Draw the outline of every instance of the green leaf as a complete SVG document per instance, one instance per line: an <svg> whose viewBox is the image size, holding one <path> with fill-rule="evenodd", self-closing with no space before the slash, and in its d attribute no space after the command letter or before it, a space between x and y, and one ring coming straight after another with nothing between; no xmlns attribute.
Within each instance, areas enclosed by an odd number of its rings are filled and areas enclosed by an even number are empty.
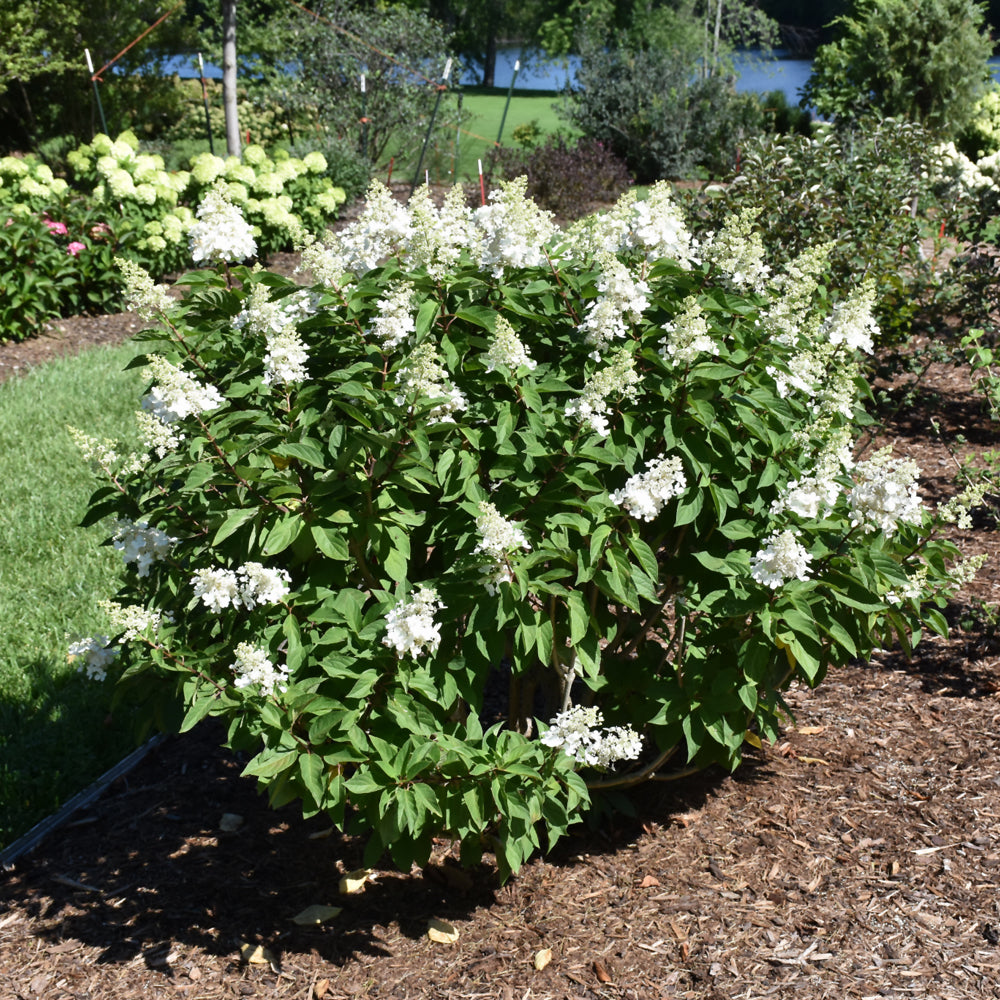
<svg viewBox="0 0 1000 1000"><path fill-rule="evenodd" d="M336 529L317 524L313 524L310 529L311 534L320 552L331 559L339 561L346 561L351 558L347 539L343 529Z"/></svg>

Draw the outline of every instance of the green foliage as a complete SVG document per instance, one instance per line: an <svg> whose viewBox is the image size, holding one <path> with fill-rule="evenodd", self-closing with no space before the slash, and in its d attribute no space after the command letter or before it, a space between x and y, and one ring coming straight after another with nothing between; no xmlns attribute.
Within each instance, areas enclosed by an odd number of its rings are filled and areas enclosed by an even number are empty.
<svg viewBox="0 0 1000 1000"><path fill-rule="evenodd" d="M0 5L0 89L0 126L0 152L24 150L54 136L73 135L78 142L91 138L97 116L83 49L88 48L97 71L135 40L166 11L158 0L43 0L38 3ZM110 129L132 128L144 135L150 135L179 112L172 80L149 69L162 53L180 51L195 44L195 37L177 12L127 50L116 64L117 72L108 71L99 84L103 105Z"/></svg>
<svg viewBox="0 0 1000 1000"><path fill-rule="evenodd" d="M455 197L438 213L424 190L406 211L375 185L362 218L305 261L324 280L307 293L277 275L238 267L187 275L185 301L144 337L154 381L145 404L177 438L121 469L109 464L86 521L119 517L115 538L130 566L117 600L146 622L124 644L118 694L150 723L188 729L209 714L228 720L230 743L251 754L245 773L256 777L276 806L293 800L368 838L368 864L387 850L400 867L427 861L435 835L458 839L464 864L493 849L504 877L586 811L591 791L663 776L667 760L736 766L745 740L776 737L783 689L794 679L817 685L830 667L863 658L896 636L907 650L923 628L945 629L938 607L950 587L953 546L935 540L935 518L917 504L910 471L884 456L869 467L845 462L867 392L854 349L868 338L870 289L851 290L832 313L820 250L768 275L748 213L740 213L697 250L664 185L558 235L515 182L472 216ZM569 704L600 710L608 723L637 733L645 750L630 766L571 748L556 716ZM883 512L869 495L888 479L897 490ZM619 737L587 724L591 747Z"/></svg>
<svg viewBox="0 0 1000 1000"><path fill-rule="evenodd" d="M792 135L749 140L743 149L740 171L725 188L713 188L698 197L699 226L708 232L720 227L729 215L751 205L760 211L759 220L769 253L777 260L787 262L811 246L830 245L829 269L832 288L842 288L863 277L871 277L879 290L878 317L887 338L898 339L908 333L916 316L930 304L937 283L932 262L923 256L920 243L927 229L915 209L931 197L930 175L936 154L932 138L919 126L911 123L861 121L855 129L841 131L825 126L817 129L814 136Z"/></svg>
<svg viewBox="0 0 1000 1000"><path fill-rule="evenodd" d="M292 25L292 47L300 70L287 83L291 99L309 107L322 109L321 121L329 134L346 137L360 135L359 122L367 117L365 157L377 162L391 141L399 160L407 160L418 152L435 101L448 47L448 37L442 26L421 14L396 5L371 10L338 1L325 7L321 21L302 13ZM365 94L361 93L360 78L365 75Z"/></svg>
<svg viewBox="0 0 1000 1000"><path fill-rule="evenodd" d="M761 131L762 117L758 102L751 96L737 93L727 80L719 76L696 78L692 63L680 60L676 51L655 48L633 49L621 46L584 53L567 117L588 137L604 144L625 162L639 184L667 177L692 177L703 171L716 175L730 170L734 162L737 148L751 135Z"/></svg>
<svg viewBox="0 0 1000 1000"><path fill-rule="evenodd" d="M803 91L803 102L811 104L822 116L847 123L872 112L882 116L909 119L950 137L958 134L974 115L975 105L990 74L987 62L993 47L982 4L967 0L856 0L851 16L838 17L833 23L840 37L817 51L811 76Z"/></svg>
<svg viewBox="0 0 1000 1000"><path fill-rule="evenodd" d="M630 180L626 164L598 141L583 138L572 141L563 135L555 135L533 148L497 148L491 157L492 165L504 178L511 179L524 175L527 179L527 194L541 207L565 219L574 219L591 211L595 203L611 203L628 188Z"/></svg>
<svg viewBox="0 0 1000 1000"><path fill-rule="evenodd" d="M970 121L957 139L957 145L968 156L973 159L981 159L1000 152L1000 84L991 80L975 104Z"/></svg>
<svg viewBox="0 0 1000 1000"><path fill-rule="evenodd" d="M103 222L103 213L93 211L84 201L72 196L65 181L55 178L49 168L33 157L0 159L0 219L5 219L0 232L0 342L21 341L37 333L47 320L63 315L104 311L110 306L119 287L112 266L113 256L122 249L122 235Z"/></svg>
<svg viewBox="0 0 1000 1000"><path fill-rule="evenodd" d="M760 20L759 11L747 20L742 4L729 5L718 37L715 33L715 4L697 13L693 4L681 4L675 9L636 4L629 27L615 32L603 40L586 42L581 51L582 64L577 76L567 117L588 137L600 141L626 162L637 182L644 183L667 177L717 176L731 170L738 150L747 137L764 130L764 118L759 101L753 95L738 93L734 87L726 33L720 32L723 24L740 40Z"/></svg>

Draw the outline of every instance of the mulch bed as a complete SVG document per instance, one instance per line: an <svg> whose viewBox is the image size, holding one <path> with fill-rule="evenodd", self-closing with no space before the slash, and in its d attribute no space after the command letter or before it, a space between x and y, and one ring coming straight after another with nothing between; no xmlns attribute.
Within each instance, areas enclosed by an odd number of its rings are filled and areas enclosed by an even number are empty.
<svg viewBox="0 0 1000 1000"><path fill-rule="evenodd" d="M947 612L956 629L948 640L924 639L910 663L897 652L879 653L872 664L835 671L816 691L794 686L787 698L795 714L778 742L751 753L733 776L709 771L679 782L646 786L631 792L635 818L605 818L578 830L502 887L489 866L466 874L455 866L443 842L428 870L405 873L379 869L361 893L340 896L339 876L361 865L360 844L329 830L319 817L303 823L293 807L271 812L211 724L164 742L98 800L15 864L0 890L0 996L30 1000L136 1000L140 998L338 1000L350 997L545 1000L580 998L751 998L1000 997L1000 636L989 616L973 613L977 598L995 608L1000 598L1000 567L994 558ZM967 373L943 366L932 371L915 409L879 433L926 470L925 493L936 499L951 493L955 462L930 427L932 417L978 452L996 443L996 428L970 394ZM127 333L133 318L60 321L65 349ZM968 552L997 552L995 524L985 519L959 539ZM291 919L311 904L341 905L343 913L318 926L299 926ZM431 918L449 921L460 933L453 944L434 943L426 934ZM1 348L0 372L40 361ZM547 949L552 959L540 970L535 959Z"/></svg>

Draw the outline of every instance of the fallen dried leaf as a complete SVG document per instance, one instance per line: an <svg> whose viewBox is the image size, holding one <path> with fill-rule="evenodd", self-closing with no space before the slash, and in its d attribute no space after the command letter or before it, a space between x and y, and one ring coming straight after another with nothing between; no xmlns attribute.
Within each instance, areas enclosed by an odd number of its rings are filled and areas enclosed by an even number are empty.
<svg viewBox="0 0 1000 1000"><path fill-rule="evenodd" d="M371 869L356 869L344 875L339 882L339 890L341 894L353 894L362 891L371 874Z"/></svg>
<svg viewBox="0 0 1000 1000"><path fill-rule="evenodd" d="M825 731L825 726L819 725L821 726L805 726L797 728L797 732L802 735L817 735Z"/></svg>
<svg viewBox="0 0 1000 1000"><path fill-rule="evenodd" d="M275 960L273 954L262 945L256 945L249 943L244 943L240 949L240 956L242 961L249 964L273 964Z"/></svg>
<svg viewBox="0 0 1000 1000"><path fill-rule="evenodd" d="M599 960L595 960L593 964L594 973L599 981L603 983L612 983L612 978L606 966Z"/></svg>
<svg viewBox="0 0 1000 1000"><path fill-rule="evenodd" d="M433 917L428 923L428 930L427 935L430 940L437 943L446 944L455 943L459 938L459 933L458 929L448 922Z"/></svg>
<svg viewBox="0 0 1000 1000"><path fill-rule="evenodd" d="M291 918L293 922L301 926L312 925L317 925L327 920L337 916L342 912L342 908L323 905L321 904L312 904L304 909L295 916Z"/></svg>
<svg viewBox="0 0 1000 1000"><path fill-rule="evenodd" d="M315 1000L323 1000L329 990L329 980L324 978L316 982L313 991Z"/></svg>
<svg viewBox="0 0 1000 1000"><path fill-rule="evenodd" d="M534 967L537 971L541 971L549 965L553 956L552 950L547 947L536 952L534 958Z"/></svg>
<svg viewBox="0 0 1000 1000"><path fill-rule="evenodd" d="M649 875L645 875L640 884L640 888L659 887L661 884L655 876Z"/></svg>

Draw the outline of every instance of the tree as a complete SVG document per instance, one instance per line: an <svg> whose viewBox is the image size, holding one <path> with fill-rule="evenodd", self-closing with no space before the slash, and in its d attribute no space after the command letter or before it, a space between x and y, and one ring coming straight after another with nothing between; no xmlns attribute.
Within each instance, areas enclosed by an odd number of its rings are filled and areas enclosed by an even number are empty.
<svg viewBox="0 0 1000 1000"><path fill-rule="evenodd" d="M237 87L236 0L221 0L223 27L223 94L225 117L227 151L230 156L240 156L241 146L237 105Z"/></svg>
<svg viewBox="0 0 1000 1000"><path fill-rule="evenodd" d="M341 1L313 5L317 17L300 14L293 22L291 44L300 69L287 82L292 89L291 98L310 108L318 109L330 135L349 137L361 136L361 119L365 119L363 154L370 160L377 160L392 137L400 138L400 151L404 156L423 139L421 120L426 121L437 94L437 87L449 53L449 37L440 24L400 4L370 11ZM365 92L361 90L361 75L365 76Z"/></svg>
<svg viewBox="0 0 1000 1000"><path fill-rule="evenodd" d="M78 139L89 139L96 124L91 87L84 59L84 48L89 49L97 71L175 6L168 0L36 0L30 4L3 0L0 10L0 146L25 149L49 137L70 135ZM182 51L194 42L178 10L127 51L115 65L123 73L103 77L100 85L110 128L152 129L176 111L176 98L169 80L149 71L161 55Z"/></svg>
<svg viewBox="0 0 1000 1000"><path fill-rule="evenodd" d="M840 38L817 51L812 74L803 91L802 106L811 105L822 115L845 123L870 113L913 120L950 138L960 132L970 119L976 101L990 75L988 60L993 48L982 5L972 0L856 0L851 16L842 16L832 23Z"/></svg>

